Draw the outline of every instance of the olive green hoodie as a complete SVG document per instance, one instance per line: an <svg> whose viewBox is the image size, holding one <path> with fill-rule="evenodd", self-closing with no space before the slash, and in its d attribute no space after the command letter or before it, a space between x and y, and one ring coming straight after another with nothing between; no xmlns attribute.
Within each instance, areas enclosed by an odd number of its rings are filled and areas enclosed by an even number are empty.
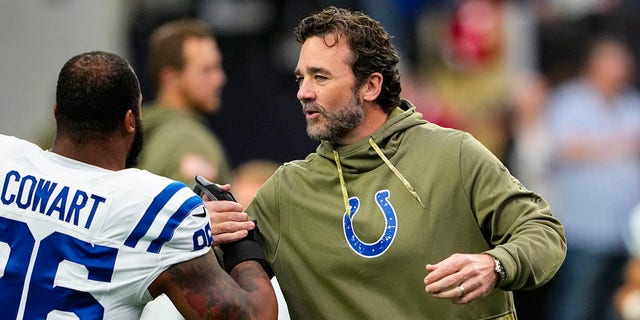
<svg viewBox="0 0 640 320"><path fill-rule="evenodd" d="M284 164L263 187L247 211L258 223L264 238L266 252L278 279L293 319L515 319L512 293L507 290L536 288L549 280L561 265L566 251L566 241L561 223L551 215L547 203L538 195L524 188L490 152L468 134L429 123L406 100L402 105L391 112L386 123L368 138L349 146L334 146L325 141L305 159ZM425 292L423 280L426 275L425 265L437 263L455 253L484 253L493 255L503 262L508 278L487 296L463 305L436 298Z"/></svg>

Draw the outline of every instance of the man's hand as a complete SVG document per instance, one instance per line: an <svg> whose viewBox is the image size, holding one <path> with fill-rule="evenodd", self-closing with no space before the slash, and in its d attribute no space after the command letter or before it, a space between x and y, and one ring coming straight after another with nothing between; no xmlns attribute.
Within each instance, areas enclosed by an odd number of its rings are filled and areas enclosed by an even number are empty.
<svg viewBox="0 0 640 320"><path fill-rule="evenodd" d="M215 244L230 243L246 237L249 231L255 228L254 222L250 221L247 213L243 212L243 208L241 204L231 201L211 201L204 195L205 205L210 215L210 220ZM230 185L226 184L219 187L226 191L229 191Z"/></svg>
<svg viewBox="0 0 640 320"><path fill-rule="evenodd" d="M428 274L424 279L425 291L432 294L435 298L448 299L455 303L462 304L467 303L476 299L487 295L496 285L498 277L494 270L495 262L492 256L485 254L454 254L444 260L434 265L427 264L426 267Z"/></svg>

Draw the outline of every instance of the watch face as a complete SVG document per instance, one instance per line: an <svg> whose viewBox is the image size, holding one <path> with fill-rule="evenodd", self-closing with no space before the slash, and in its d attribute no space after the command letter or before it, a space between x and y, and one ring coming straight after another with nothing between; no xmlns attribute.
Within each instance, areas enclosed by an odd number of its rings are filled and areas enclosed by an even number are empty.
<svg viewBox="0 0 640 320"><path fill-rule="evenodd" d="M498 259L495 259L495 271L498 275L500 279L500 281L504 280L506 277L506 273L501 263Z"/></svg>

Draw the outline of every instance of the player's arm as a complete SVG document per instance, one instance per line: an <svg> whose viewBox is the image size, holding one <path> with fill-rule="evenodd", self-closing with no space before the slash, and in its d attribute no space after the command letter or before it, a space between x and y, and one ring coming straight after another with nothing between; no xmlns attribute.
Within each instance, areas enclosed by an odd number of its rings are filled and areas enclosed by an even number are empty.
<svg viewBox="0 0 640 320"><path fill-rule="evenodd" d="M194 259L174 265L165 271L150 285L149 290L154 297L162 293L166 294L183 316L187 319L277 319L277 301L269 278L260 264L251 260L239 263L231 270L230 275L220 267L212 251L206 254Z"/></svg>

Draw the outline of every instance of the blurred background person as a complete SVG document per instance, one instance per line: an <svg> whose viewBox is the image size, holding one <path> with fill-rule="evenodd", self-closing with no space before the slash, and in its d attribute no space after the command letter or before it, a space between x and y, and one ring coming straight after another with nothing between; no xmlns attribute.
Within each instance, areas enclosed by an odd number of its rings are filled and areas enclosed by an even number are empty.
<svg viewBox="0 0 640 320"><path fill-rule="evenodd" d="M420 31L418 40L421 57L419 64L425 84L433 94L426 105L416 107L431 121L444 126L451 127L469 132L501 160L505 160L507 136L505 122L504 102L508 93L507 89L513 73L521 69L530 69L533 61L512 48L529 48L534 39L527 32L525 36L514 36L509 30L533 30L533 26L520 23L527 21L524 6L501 0L467 0L461 1L440 2L434 1L428 5L419 21L418 27Z"/></svg>
<svg viewBox="0 0 640 320"><path fill-rule="evenodd" d="M222 89L227 80L222 65L222 57L208 25L198 20L182 18L164 23L153 32L148 43L148 58L147 62L150 78L156 86L157 94L153 102L145 104L143 109L144 117L143 121L145 145L140 155L139 168L180 181L190 186L195 185L194 176L200 175L211 181L221 184L229 183L231 179L230 167L227 161L227 155L221 142L207 125L206 116L220 109ZM182 319L180 315L165 295L161 295L147 305L142 315L142 319ZM212 213L212 230L215 241L217 232L218 213Z"/></svg>
<svg viewBox="0 0 640 320"><path fill-rule="evenodd" d="M221 106L221 95L226 79L222 64L222 58L216 42L207 25L202 22L191 19L181 19L161 25L152 35L149 42L148 69L152 79L157 86L156 100L144 107L145 147L141 154L139 167L154 173L165 176L192 186L196 175L201 175L211 181L222 184L230 182L231 178L227 155L221 142L207 126L205 119L207 115L216 112Z"/></svg>
<svg viewBox="0 0 640 320"><path fill-rule="evenodd" d="M567 320L576 319L616 319L612 306L613 292L620 284L624 264L627 258L623 238L631 210L638 201L640 193L640 95L631 85L631 71L635 67L627 45L613 37L603 36L595 38L586 51L581 75L562 84L551 93L547 107L547 118L550 136L554 148L553 171L556 194L552 206L566 228L568 243L567 259L552 283L549 306L551 310L549 319Z"/></svg>
<svg viewBox="0 0 640 320"><path fill-rule="evenodd" d="M506 102L509 115L509 126L511 130L511 139L508 151L507 160L510 164L511 169L523 184L539 193L550 202L556 202L551 199L555 194L553 188L552 173L550 167L550 163L553 153L550 134L545 121L545 109L550 89L546 78L538 73L527 73L515 77L509 87L510 92Z"/></svg>

